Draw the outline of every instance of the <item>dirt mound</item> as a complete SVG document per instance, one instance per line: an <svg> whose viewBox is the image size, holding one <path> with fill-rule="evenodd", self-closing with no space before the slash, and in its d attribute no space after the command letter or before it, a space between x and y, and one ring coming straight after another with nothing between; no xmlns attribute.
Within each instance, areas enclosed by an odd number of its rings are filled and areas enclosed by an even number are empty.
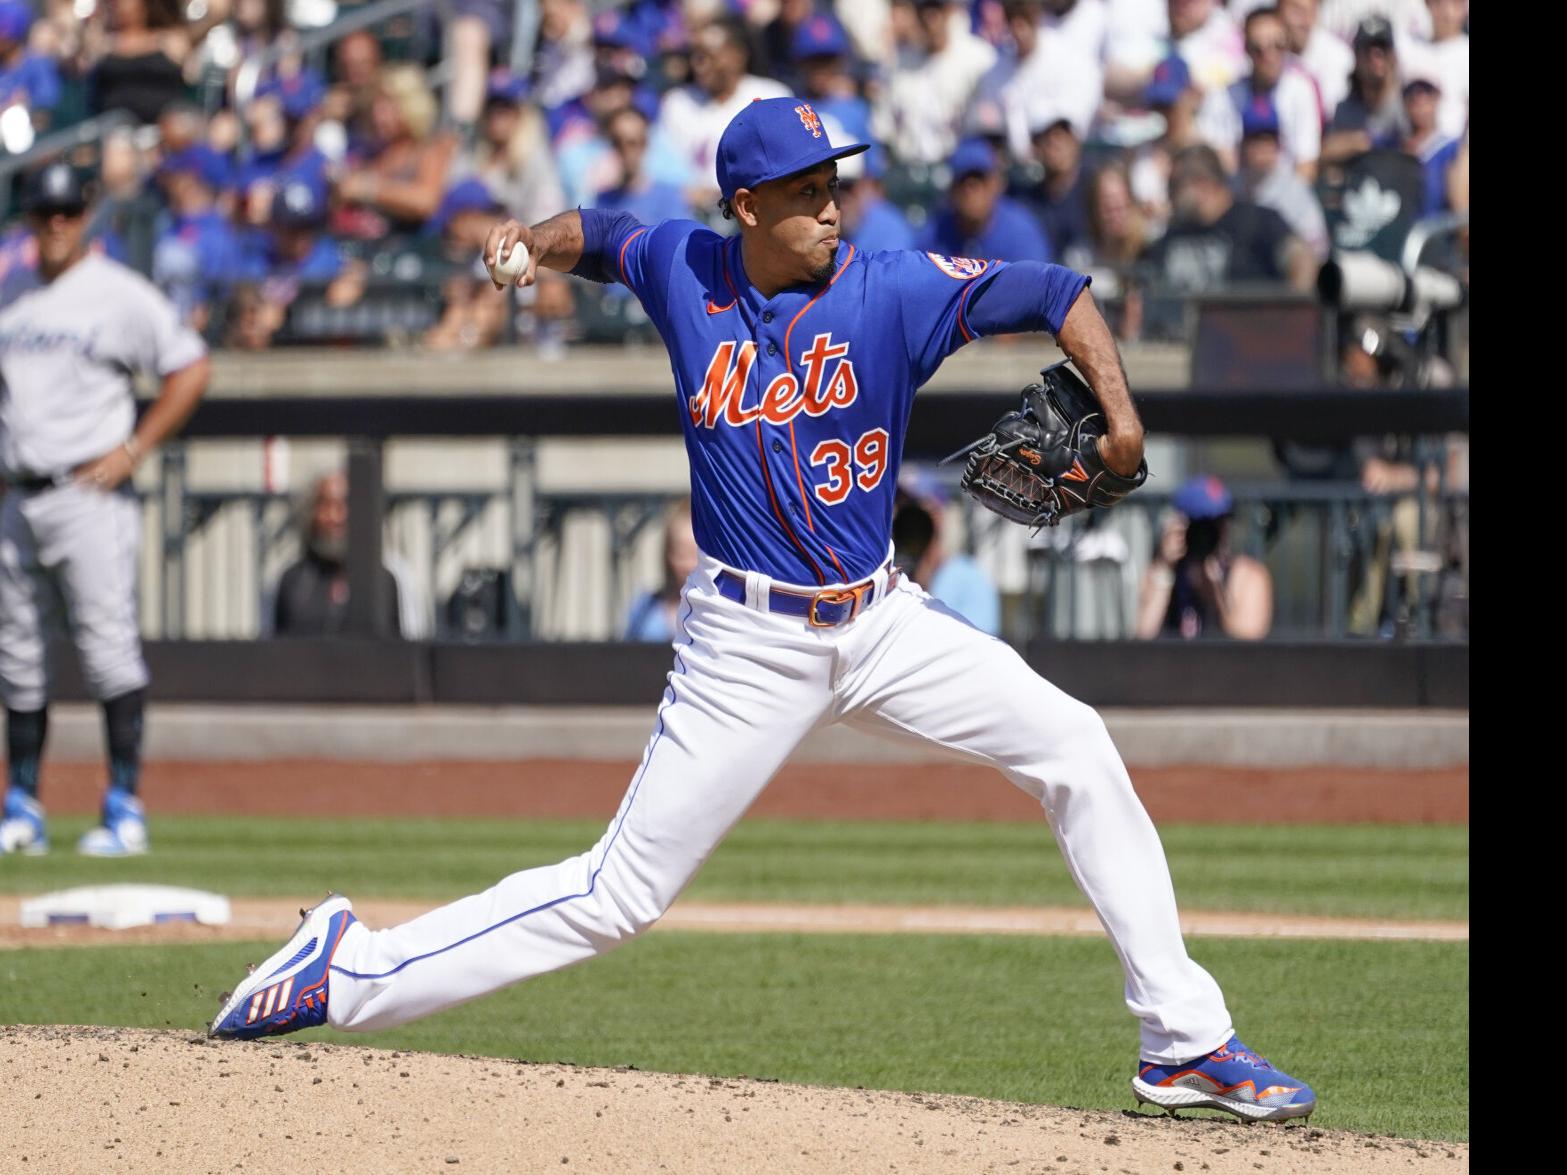
<svg viewBox="0 0 1567 1175"><path fill-rule="evenodd" d="M131 1170L139 1172L296 1172L304 1167L341 1171L868 1172L1282 1172L1467 1171L1469 1147L1322 1131L1306 1126L1243 1126L1225 1118L1079 1111L957 1097L791 1086L759 1081L593 1069L283 1041L220 1044L188 1032L49 1026L0 1028L0 1130L9 1169L22 1171Z"/></svg>

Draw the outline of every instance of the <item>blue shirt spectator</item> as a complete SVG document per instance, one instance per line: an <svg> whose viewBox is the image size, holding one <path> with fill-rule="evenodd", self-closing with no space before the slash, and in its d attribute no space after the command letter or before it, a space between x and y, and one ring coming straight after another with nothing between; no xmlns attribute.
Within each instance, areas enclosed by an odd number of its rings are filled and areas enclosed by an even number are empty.
<svg viewBox="0 0 1567 1175"><path fill-rule="evenodd" d="M0 0L0 107L20 101L32 112L49 111L58 104L62 96L62 83L54 60L28 52L28 38L33 22L33 14L29 6L19 0Z"/></svg>
<svg viewBox="0 0 1567 1175"><path fill-rule="evenodd" d="M645 172L644 166L650 142L651 124L645 115L635 107L628 107L611 117L606 126L606 137L620 164L621 182L598 193L597 202L599 208L633 213L642 223L655 224L663 220L689 218L693 212L680 186L654 179Z"/></svg>
<svg viewBox="0 0 1567 1175"><path fill-rule="evenodd" d="M841 225L845 238L865 252L915 249L915 234L901 211L885 197L881 183L883 153L874 150L842 159L839 163Z"/></svg>
<svg viewBox="0 0 1567 1175"><path fill-rule="evenodd" d="M1022 205L1002 195L1004 180L993 148L985 140L971 139L960 145L949 163L953 176L947 204L935 213L917 236L919 249L946 255L981 259L1054 261L1053 253L1036 219Z"/></svg>
<svg viewBox="0 0 1567 1175"><path fill-rule="evenodd" d="M198 144L167 158L157 173L167 195L172 218L154 243L153 280L171 296L183 319L198 329L205 329L210 306L244 275L245 261L241 240L232 225L215 207L216 196L232 184L229 161L207 146Z"/></svg>
<svg viewBox="0 0 1567 1175"><path fill-rule="evenodd" d="M927 589L931 595L967 619L974 627L992 635L999 634L1001 621L999 592L990 578L972 557L960 554L948 558L937 569Z"/></svg>
<svg viewBox="0 0 1567 1175"><path fill-rule="evenodd" d="M795 29L791 44L792 55L800 80L800 94L809 100L818 114L833 118L848 136L848 141L872 142L871 112L868 104L858 93L849 69L854 56L851 43L841 23L829 13L817 12Z"/></svg>

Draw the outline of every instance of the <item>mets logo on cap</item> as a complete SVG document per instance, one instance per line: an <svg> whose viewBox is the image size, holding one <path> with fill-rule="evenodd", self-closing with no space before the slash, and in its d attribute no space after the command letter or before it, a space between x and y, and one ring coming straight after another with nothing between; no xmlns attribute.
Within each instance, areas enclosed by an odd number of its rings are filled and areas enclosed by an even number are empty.
<svg viewBox="0 0 1567 1175"><path fill-rule="evenodd" d="M989 261L940 255L935 253L927 253L928 257L942 272L955 279L967 280L982 274L988 267Z"/></svg>
<svg viewBox="0 0 1567 1175"><path fill-rule="evenodd" d="M808 104L802 104L795 107L794 111L799 117L802 124L811 134L815 138L820 138L823 134L822 123L813 108Z"/></svg>

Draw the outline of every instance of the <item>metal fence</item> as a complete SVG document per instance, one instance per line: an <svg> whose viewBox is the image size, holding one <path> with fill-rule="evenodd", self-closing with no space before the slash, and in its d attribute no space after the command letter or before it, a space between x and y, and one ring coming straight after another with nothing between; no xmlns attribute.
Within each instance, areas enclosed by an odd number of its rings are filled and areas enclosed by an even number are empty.
<svg viewBox="0 0 1567 1175"><path fill-rule="evenodd" d="M661 576L662 514L674 494L645 491L582 491L540 486L531 440L508 440L505 485L386 491L382 546L426 623L415 635L483 641L619 639L631 602ZM1468 492L1369 495L1356 483L1231 482L1235 506L1231 547L1263 561L1275 585L1271 638L1468 638ZM150 634L167 637L244 639L268 633L275 581L300 552L300 499L296 493L189 487L183 445L165 450L156 487L145 489L144 622ZM1115 639L1133 636L1141 583L1168 507L1169 491L1144 490L1116 508L1032 534L955 496L947 529L997 584L1003 598L1003 637L1018 644L1033 639Z"/></svg>

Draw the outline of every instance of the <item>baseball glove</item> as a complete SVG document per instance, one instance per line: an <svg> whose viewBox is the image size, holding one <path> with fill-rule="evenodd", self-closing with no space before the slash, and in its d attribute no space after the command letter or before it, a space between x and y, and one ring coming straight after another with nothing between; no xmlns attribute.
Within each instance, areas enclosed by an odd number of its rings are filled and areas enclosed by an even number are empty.
<svg viewBox="0 0 1567 1175"><path fill-rule="evenodd" d="M1021 408L1002 416L984 436L943 460L942 464L967 456L960 488L989 509L1009 519L1035 527L1056 526L1063 517L1095 507L1109 508L1145 482L1148 472L1145 460L1132 477L1120 476L1106 467L1098 454L1098 439L1106 426L1099 403L1089 387L1063 360L1041 371L1041 381L1023 388Z"/></svg>

